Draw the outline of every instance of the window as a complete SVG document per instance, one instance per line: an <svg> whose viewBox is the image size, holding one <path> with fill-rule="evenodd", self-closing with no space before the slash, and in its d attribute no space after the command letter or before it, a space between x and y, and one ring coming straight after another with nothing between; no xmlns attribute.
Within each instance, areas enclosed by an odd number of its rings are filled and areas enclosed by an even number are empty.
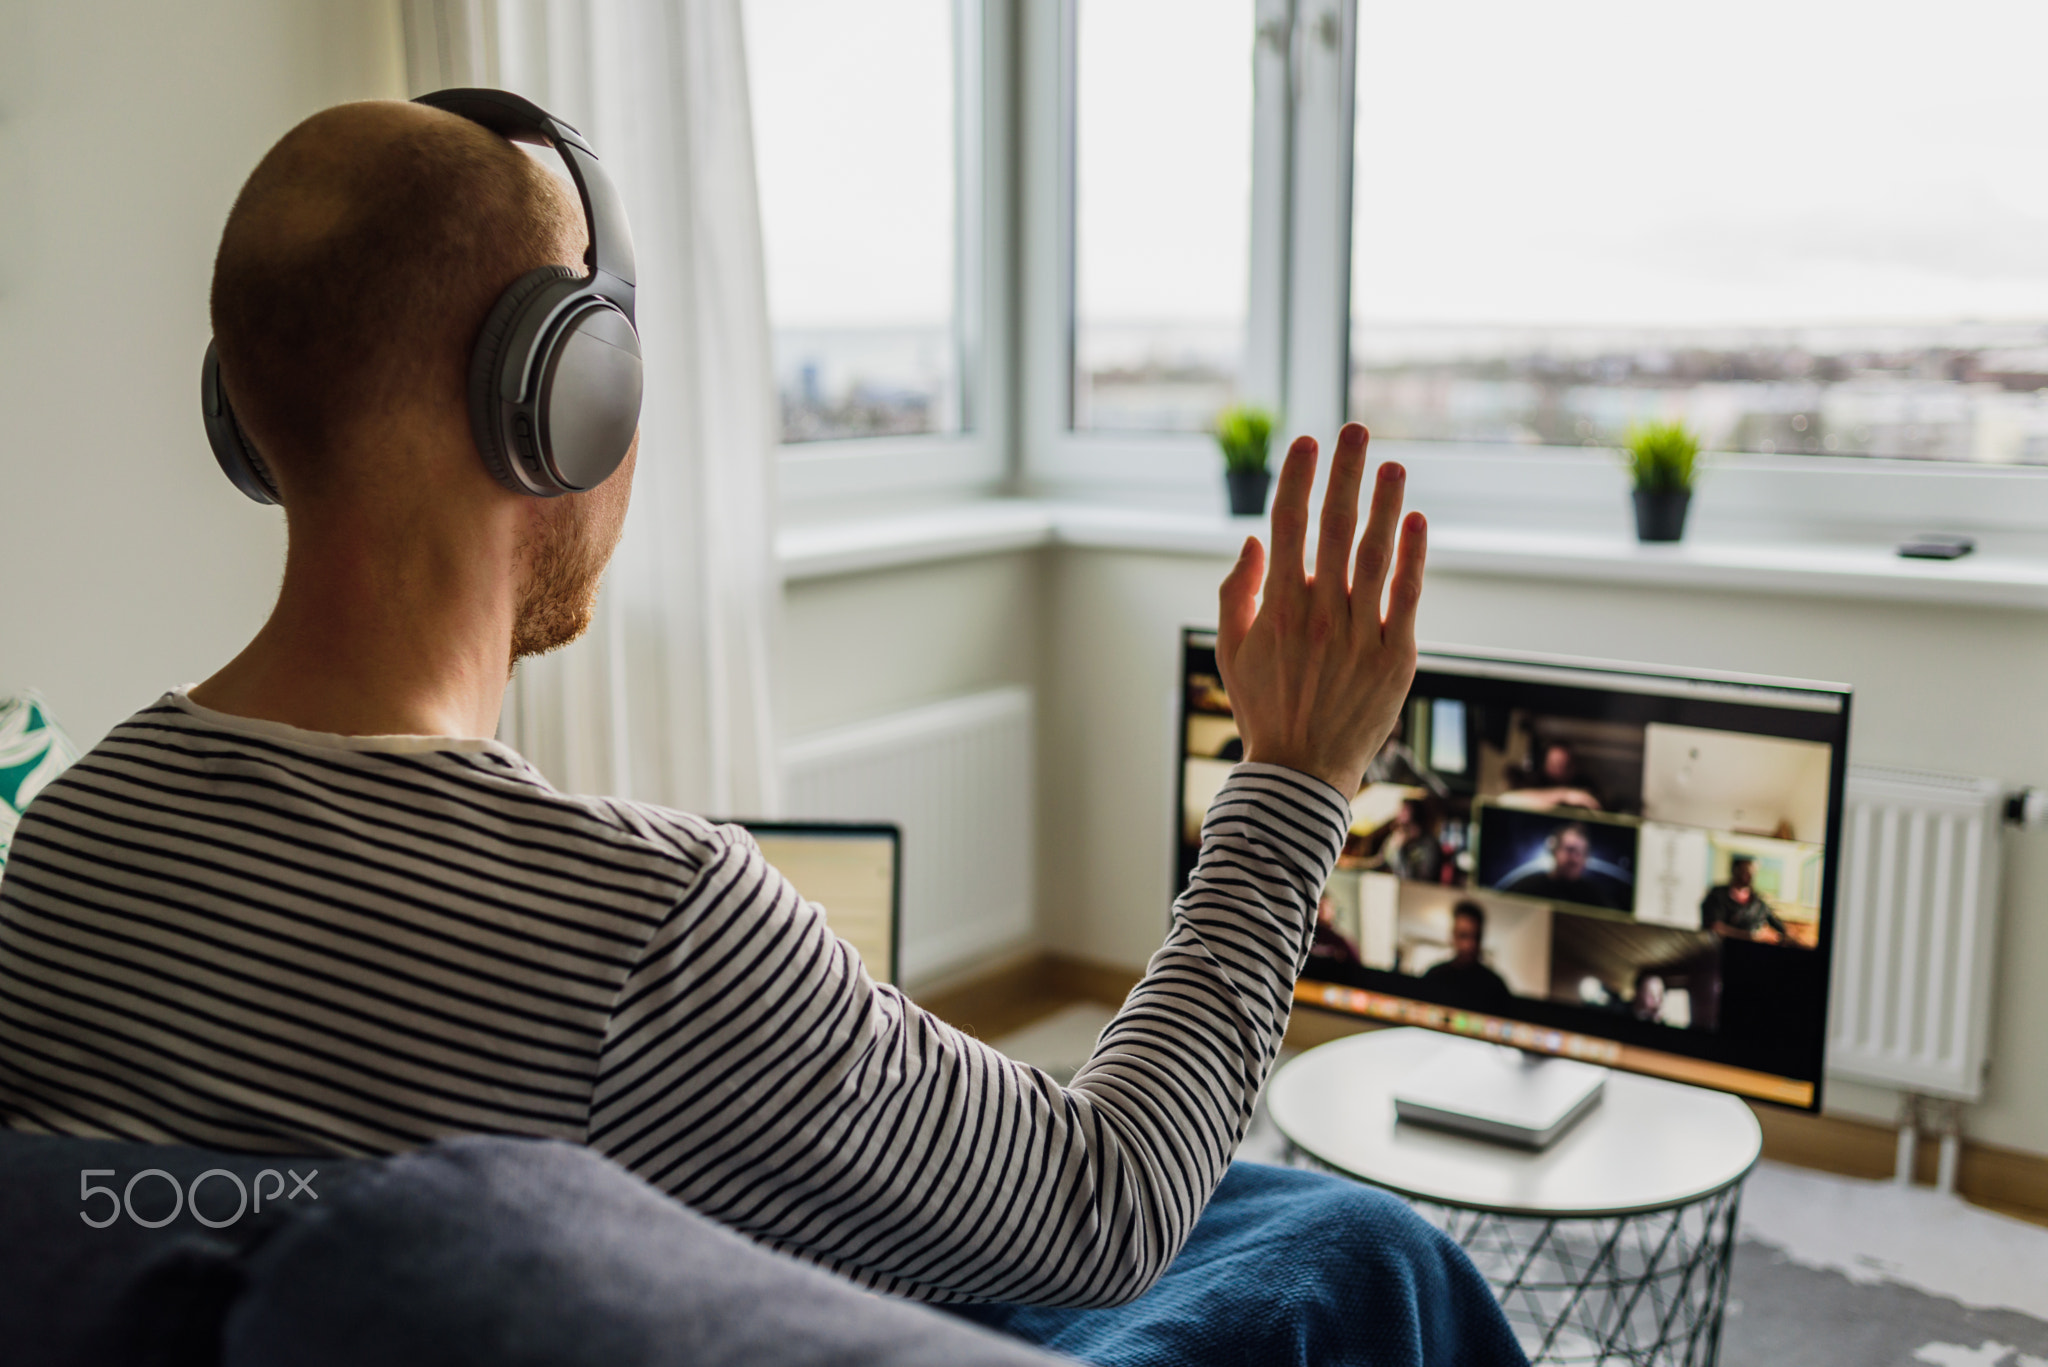
<svg viewBox="0 0 2048 1367"><path fill-rule="evenodd" d="M2048 38L2048 7L2009 0L1963 0L1936 10L1804 0L1735 0L1707 9L1605 0L1402 5L1366 0L1357 6L1349 408L1381 437L1559 445L1613 445L1634 420L1680 417L1718 450L2048 464L2048 148L2048 93L2036 68Z"/></svg>
<svg viewBox="0 0 2048 1367"><path fill-rule="evenodd" d="M1743 0L1705 10L1601 0L1400 6L1388 0L1049 0L1021 6L1020 397L1023 487L1193 510L1220 506L1213 450L1199 433L1222 403L1243 397L1279 408L1286 431L1329 435L1347 414L1366 421L1442 508L1487 519L1530 503L1607 528L1614 445L1635 420L1686 419L1717 453L1717 486L1769 507L1784 527L2043 526L2048 486L2029 465L2048 464L2048 177L2048 91L2026 65L2048 42L2048 8L2015 0L1966 0L1942 10Z"/></svg>
<svg viewBox="0 0 2048 1367"><path fill-rule="evenodd" d="M1077 430L1140 432L1203 431L1236 393L1244 360L1251 187L1253 0L1076 0L1073 12L1073 296L1070 423Z"/></svg>
<svg viewBox="0 0 2048 1367"><path fill-rule="evenodd" d="M963 327L959 19L953 0L744 0L774 360L786 443L963 432L967 427L970 338Z"/></svg>

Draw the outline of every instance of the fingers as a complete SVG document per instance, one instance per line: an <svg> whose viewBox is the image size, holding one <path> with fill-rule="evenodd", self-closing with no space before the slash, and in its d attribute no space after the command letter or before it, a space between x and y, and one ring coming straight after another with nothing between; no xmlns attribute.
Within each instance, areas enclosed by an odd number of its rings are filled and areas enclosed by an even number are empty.
<svg viewBox="0 0 2048 1367"><path fill-rule="evenodd" d="M1272 579L1275 590L1297 590L1305 587L1305 540L1310 496L1317 460L1317 445L1313 438L1301 435L1292 443L1284 461L1274 496L1271 515L1272 541Z"/></svg>
<svg viewBox="0 0 2048 1367"><path fill-rule="evenodd" d="M1218 667L1226 672L1225 685L1229 689L1228 673L1256 617L1258 593L1264 574L1264 548L1256 537L1248 537L1236 562L1223 581L1219 593Z"/></svg>
<svg viewBox="0 0 2048 1367"><path fill-rule="evenodd" d="M1382 640L1387 644L1401 650L1413 650L1415 643L1415 621L1422 589L1427 547L1427 521L1421 512L1411 512L1402 525L1396 566L1393 573Z"/></svg>
<svg viewBox="0 0 2048 1367"><path fill-rule="evenodd" d="M1359 490L1366 463L1367 429L1356 423L1346 425L1339 434L1324 499L1315 565L1315 589L1319 598L1327 599L1332 609L1340 610L1349 588L1348 568L1357 521Z"/></svg>
<svg viewBox="0 0 2048 1367"><path fill-rule="evenodd" d="M1359 542L1352 588L1352 610L1355 618L1378 620L1383 589L1394 555L1405 482L1405 469L1392 461L1380 465L1375 481L1365 531Z"/></svg>

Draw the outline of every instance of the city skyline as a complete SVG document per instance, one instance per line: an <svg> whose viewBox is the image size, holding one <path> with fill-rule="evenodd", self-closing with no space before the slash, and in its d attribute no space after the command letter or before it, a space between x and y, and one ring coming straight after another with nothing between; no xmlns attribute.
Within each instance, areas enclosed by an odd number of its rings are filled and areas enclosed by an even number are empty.
<svg viewBox="0 0 2048 1367"><path fill-rule="evenodd" d="M1352 413L1385 437L1555 445L1614 445L1636 420L1679 419L1693 426L1712 449L2048 464L2048 319L2027 322L1656 328L1356 324L1350 382ZM786 424L797 440L955 430L958 412L951 377L957 343L948 325L791 330L778 333L778 373ZM1103 431L1203 431L1234 392L1239 333L1222 320L1208 325L1103 323L1074 373L1077 425Z"/></svg>

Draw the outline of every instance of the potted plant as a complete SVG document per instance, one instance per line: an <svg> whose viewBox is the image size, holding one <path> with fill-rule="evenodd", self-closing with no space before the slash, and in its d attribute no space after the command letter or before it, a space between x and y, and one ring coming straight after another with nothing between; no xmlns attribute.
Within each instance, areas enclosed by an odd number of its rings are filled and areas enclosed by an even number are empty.
<svg viewBox="0 0 2048 1367"><path fill-rule="evenodd" d="M1213 431L1223 455L1232 516L1258 516L1264 514L1270 481L1268 455L1275 419L1270 411L1253 405L1233 405L1219 414Z"/></svg>
<svg viewBox="0 0 2048 1367"><path fill-rule="evenodd" d="M1644 542L1677 542L1682 536L1695 476L1699 440L1681 421L1632 424L1625 439L1625 453L1633 484L1633 494L1638 540Z"/></svg>

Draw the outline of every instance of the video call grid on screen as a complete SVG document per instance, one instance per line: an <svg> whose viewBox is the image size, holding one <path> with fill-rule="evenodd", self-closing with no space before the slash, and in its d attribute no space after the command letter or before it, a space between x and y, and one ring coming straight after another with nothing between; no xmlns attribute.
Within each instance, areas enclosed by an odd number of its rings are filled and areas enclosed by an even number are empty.
<svg viewBox="0 0 2048 1367"><path fill-rule="evenodd" d="M1322 902L1299 998L1315 1005L1589 1057L1812 1109L1819 1105L1849 694L1841 686L1539 657L1434 649L1424 653L1401 719L1352 803L1353 826ZM1194 869L1202 814L1243 750L1214 661L1214 633L1190 628L1184 639L1177 889Z"/></svg>

